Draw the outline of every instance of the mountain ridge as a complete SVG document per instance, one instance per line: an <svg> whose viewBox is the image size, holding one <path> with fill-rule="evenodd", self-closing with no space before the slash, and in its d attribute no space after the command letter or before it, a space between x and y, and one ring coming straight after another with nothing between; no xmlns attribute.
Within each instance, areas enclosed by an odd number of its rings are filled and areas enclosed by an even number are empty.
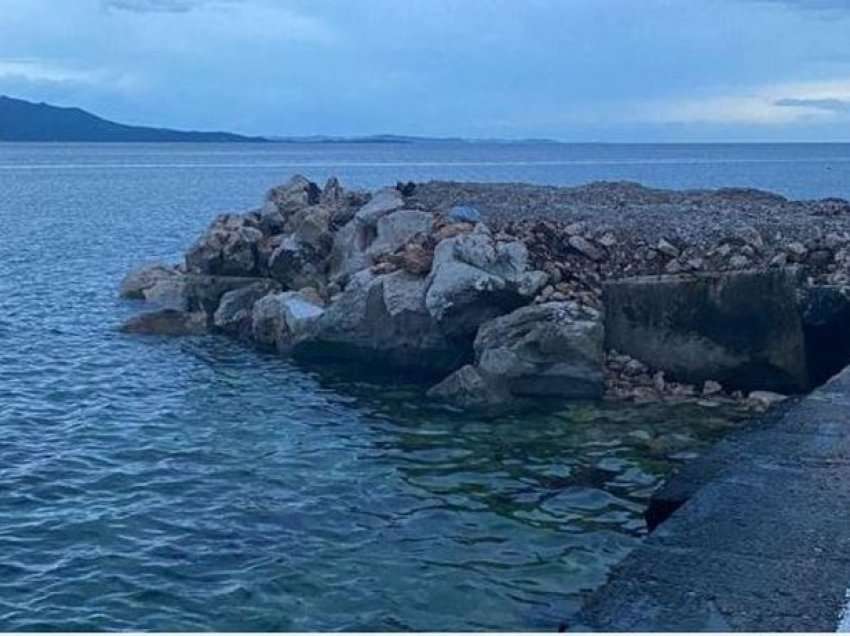
<svg viewBox="0 0 850 636"><path fill-rule="evenodd" d="M246 136L227 132L187 131L158 127L127 125L108 120L77 107L62 107L0 95L0 141L45 142L267 142L268 138Z"/></svg>
<svg viewBox="0 0 850 636"><path fill-rule="evenodd" d="M236 142L284 143L301 144L406 144L481 143L504 144L539 143L556 144L561 142L548 139L518 139L447 137L433 137L384 133L368 135L300 135L250 136L221 131L180 130L162 127L123 124L99 116L78 107L70 106L58 106L42 102L35 102L0 94L0 142L215 142L219 143Z"/></svg>

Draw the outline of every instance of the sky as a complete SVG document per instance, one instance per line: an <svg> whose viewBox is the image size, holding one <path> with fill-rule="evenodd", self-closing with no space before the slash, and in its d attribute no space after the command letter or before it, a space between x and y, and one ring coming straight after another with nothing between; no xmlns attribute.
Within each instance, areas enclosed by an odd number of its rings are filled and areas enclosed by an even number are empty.
<svg viewBox="0 0 850 636"><path fill-rule="evenodd" d="M850 0L0 0L0 94L83 108L119 122L273 135L362 135L379 133L486 138L549 138L575 142L734 141L850 141Z"/></svg>

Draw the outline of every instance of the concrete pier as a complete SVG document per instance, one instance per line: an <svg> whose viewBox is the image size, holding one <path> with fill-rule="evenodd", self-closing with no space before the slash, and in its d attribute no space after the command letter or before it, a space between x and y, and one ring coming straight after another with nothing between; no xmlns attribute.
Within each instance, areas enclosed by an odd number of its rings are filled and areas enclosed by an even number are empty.
<svg viewBox="0 0 850 636"><path fill-rule="evenodd" d="M608 583L590 596L573 628L604 631L836 631L843 618L850 585L850 367L786 411L783 416L722 441L706 459L683 477L690 483L671 483L670 492L693 490L693 474L708 474L708 479L612 572Z"/></svg>

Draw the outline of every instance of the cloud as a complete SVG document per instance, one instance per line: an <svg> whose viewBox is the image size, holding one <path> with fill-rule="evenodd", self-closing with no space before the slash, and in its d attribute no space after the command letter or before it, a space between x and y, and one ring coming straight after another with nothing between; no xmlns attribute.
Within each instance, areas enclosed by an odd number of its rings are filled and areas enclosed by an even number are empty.
<svg viewBox="0 0 850 636"><path fill-rule="evenodd" d="M828 20L845 18L850 15L850 2L847 0L742 0L747 4L756 5L760 5L764 7L779 7L783 8L790 13L806 13L819 20Z"/></svg>
<svg viewBox="0 0 850 636"><path fill-rule="evenodd" d="M103 6L109 10L126 11L137 13L186 13L196 8L200 5L204 3L204 0L103 0Z"/></svg>
<svg viewBox="0 0 850 636"><path fill-rule="evenodd" d="M842 79L819 82L786 83L748 87L735 92L672 100L646 102L635 109L636 121L659 123L694 124L733 124L765 126L792 125L796 123L843 120L850 114L850 79Z"/></svg>
<svg viewBox="0 0 850 636"><path fill-rule="evenodd" d="M850 4L845 0L747 0L750 2L765 4L784 5L795 9L824 11L825 10L850 10Z"/></svg>
<svg viewBox="0 0 850 636"><path fill-rule="evenodd" d="M17 58L0 59L0 78L14 77L36 82L57 82L94 83L98 82L98 73L93 71L75 69L66 67L42 60L22 58L18 59Z"/></svg>
<svg viewBox="0 0 850 636"><path fill-rule="evenodd" d="M783 98L774 101L773 104L780 107L811 108L832 112L843 113L850 113L850 100L831 98L810 99L802 98Z"/></svg>

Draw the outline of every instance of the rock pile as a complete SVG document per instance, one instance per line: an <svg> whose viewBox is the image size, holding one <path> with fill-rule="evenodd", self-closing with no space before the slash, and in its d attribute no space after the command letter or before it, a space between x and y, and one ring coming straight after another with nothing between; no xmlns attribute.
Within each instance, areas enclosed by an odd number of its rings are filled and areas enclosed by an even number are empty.
<svg viewBox="0 0 850 636"><path fill-rule="evenodd" d="M126 331L183 334L213 329L301 359L355 361L368 366L440 379L429 394L465 406L506 405L528 400L577 398L730 400L744 398L736 389L803 389L807 381L806 324L816 325L818 338L827 337L848 301L810 303L798 318L794 287L783 286L784 297L771 292L772 269L805 285L841 287L850 280L850 206L840 200L800 203L756 191L670 193L628 184L598 184L572 189L511 185L408 183L370 193L346 190L333 178L323 188L297 175L269 192L260 210L218 216L177 266L153 265L130 273L121 285L121 295L157 304L162 309L131 320ZM743 346L733 335L721 336L674 300L686 291L729 330L757 315L746 293L721 293L716 290L762 288L773 296L765 303L788 317L780 330L772 318L760 321L764 346ZM611 284L629 290L628 301L612 302ZM796 215L820 219L818 227L790 220ZM750 271L754 284L735 283L739 271ZM787 383L770 383L769 369L774 369ZM702 365L681 363L696 351ZM695 282L713 276L708 288ZM782 342L771 349L774 331ZM764 222L770 209L776 224Z"/></svg>

